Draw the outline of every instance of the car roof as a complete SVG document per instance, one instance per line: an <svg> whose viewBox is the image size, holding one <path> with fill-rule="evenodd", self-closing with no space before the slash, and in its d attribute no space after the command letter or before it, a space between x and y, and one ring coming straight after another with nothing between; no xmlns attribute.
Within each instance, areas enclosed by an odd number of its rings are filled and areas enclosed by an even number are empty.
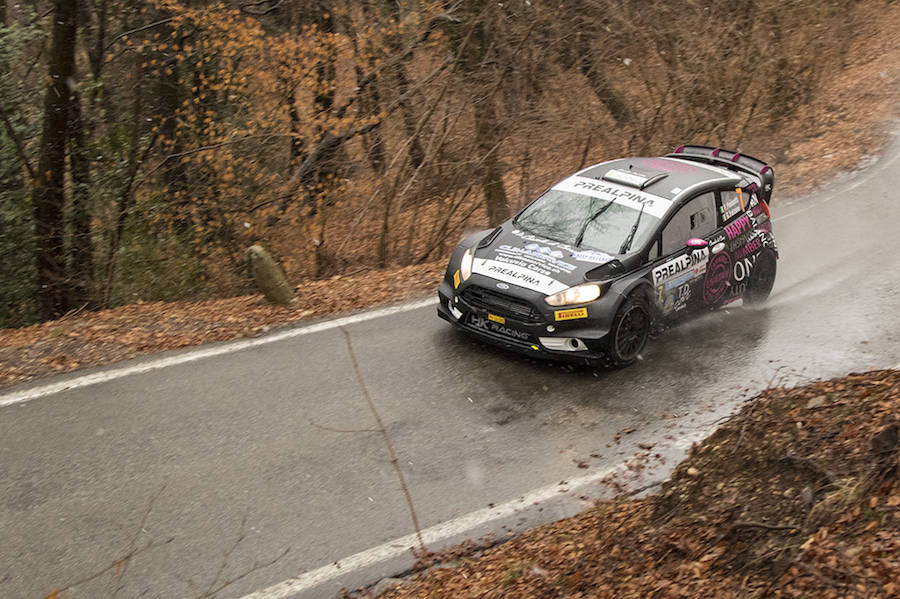
<svg viewBox="0 0 900 599"><path fill-rule="evenodd" d="M738 183L742 177L738 174L719 167L682 159L663 157L632 157L618 159L594 165L579 172L578 176L627 184L648 193L676 202L699 191L722 188ZM633 174L635 183L625 183Z"/></svg>

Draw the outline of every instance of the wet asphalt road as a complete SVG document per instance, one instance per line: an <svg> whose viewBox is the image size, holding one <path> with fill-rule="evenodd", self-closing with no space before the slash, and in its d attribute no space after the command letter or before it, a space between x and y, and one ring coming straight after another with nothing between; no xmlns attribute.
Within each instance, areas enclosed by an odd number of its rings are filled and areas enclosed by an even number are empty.
<svg viewBox="0 0 900 599"><path fill-rule="evenodd" d="M351 367L342 332L333 329L56 394L0 409L0 598L40 597L109 565L131 548L160 543L129 562L118 597L196 597L208 589L225 560L225 580L290 550L282 559L231 584L219 596L238 597L412 532L410 518L379 434L336 431L371 429L374 423ZM698 319L652 340L641 363L620 372L541 363L490 348L457 334L436 317L434 306L348 325L363 376L394 443L423 528L619 462L635 453L637 442L654 442L662 449L734 409L743 397L774 382L787 383L900 364L900 143L895 142L870 170L811 196L772 205L781 258L774 296L762 310L735 308ZM73 590L72 597L111 597L118 580L107 575ZM317 592L332 596L341 580ZM615 443L617 430L636 429ZM150 500L157 495L151 511L140 528Z"/></svg>

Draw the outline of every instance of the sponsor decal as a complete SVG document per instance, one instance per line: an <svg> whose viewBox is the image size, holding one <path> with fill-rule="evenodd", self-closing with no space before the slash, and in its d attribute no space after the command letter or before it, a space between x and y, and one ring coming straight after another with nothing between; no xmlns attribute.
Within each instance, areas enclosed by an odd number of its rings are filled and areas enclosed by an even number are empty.
<svg viewBox="0 0 900 599"><path fill-rule="evenodd" d="M728 289L732 273L732 259L728 253L722 252L712 257L707 268L706 278L703 287L703 299L705 304L714 304L720 301Z"/></svg>
<svg viewBox="0 0 900 599"><path fill-rule="evenodd" d="M740 282L744 281L749 276L753 266L755 263L757 256L751 256L746 258L736 260L733 269L733 273L735 281Z"/></svg>
<svg viewBox="0 0 900 599"><path fill-rule="evenodd" d="M739 260L756 252L763 247L763 238L757 235L752 237L747 244L735 252L735 259Z"/></svg>
<svg viewBox="0 0 900 599"><path fill-rule="evenodd" d="M709 248L702 248L672 259L653 269L652 273L654 286L658 286L680 275L685 271L689 271L692 276L698 276L704 273L709 257Z"/></svg>
<svg viewBox="0 0 900 599"><path fill-rule="evenodd" d="M728 301L733 301L740 297L742 297L745 292L747 287L746 283L741 283L733 286L731 288L729 295L731 299Z"/></svg>
<svg viewBox="0 0 900 599"><path fill-rule="evenodd" d="M568 320L586 318L588 317L587 308L582 307L582 308L562 310L554 311L554 317L556 321Z"/></svg>
<svg viewBox="0 0 900 599"><path fill-rule="evenodd" d="M752 206L750 213L756 220L758 224L762 224L769 220L769 218L762 206L755 202L751 204Z"/></svg>
<svg viewBox="0 0 900 599"><path fill-rule="evenodd" d="M530 336L527 332L519 331L475 314L471 315L469 322L473 327L494 333L521 340L528 340Z"/></svg>
<svg viewBox="0 0 900 599"><path fill-rule="evenodd" d="M501 324L505 324L507 320L503 317L489 313L487 318L491 321Z"/></svg>
<svg viewBox="0 0 900 599"><path fill-rule="evenodd" d="M696 167L693 165L678 161L666 159L654 158L647 158L640 161L641 165L660 171L684 173L692 173L697 171Z"/></svg>
<svg viewBox="0 0 900 599"><path fill-rule="evenodd" d="M688 284L680 285L674 293L670 293L665 296L662 309L664 313L676 312L685 308L691 296L691 286Z"/></svg>
<svg viewBox="0 0 900 599"><path fill-rule="evenodd" d="M678 276L665 282L661 287L663 289L667 291L677 288L686 283L697 276L692 268Z"/></svg>
<svg viewBox="0 0 900 599"><path fill-rule="evenodd" d="M473 272L500 281L533 290L548 295L564 290L569 287L555 279L519 265L500 261L498 256L498 260L475 258L473 262Z"/></svg>
<svg viewBox="0 0 900 599"><path fill-rule="evenodd" d="M733 240L742 234L752 229L752 224L749 216L745 214L730 224L725 227L725 233L729 240Z"/></svg>
<svg viewBox="0 0 900 599"><path fill-rule="evenodd" d="M525 249L529 250L538 254L544 254L557 259L563 257L563 252L551 248L546 246L542 246L536 243L530 243L525 245Z"/></svg>
<svg viewBox="0 0 900 599"><path fill-rule="evenodd" d="M726 236L721 232L720 232L708 238L708 242L710 246L717 244L726 240Z"/></svg>
<svg viewBox="0 0 900 599"><path fill-rule="evenodd" d="M538 243L542 245L556 248L560 248L564 251L574 251L577 249L565 243L543 238L523 231L518 229L513 229L512 234L523 239L525 241Z"/></svg>
<svg viewBox="0 0 900 599"><path fill-rule="evenodd" d="M588 250L584 251L572 252L571 257L579 261L597 264L604 264L614 259L614 257L608 254L597 251Z"/></svg>
<svg viewBox="0 0 900 599"><path fill-rule="evenodd" d="M578 176L573 176L557 184L553 189L586 195L599 198L632 208L639 211L643 206L645 212L659 218L663 216L671 205L669 200L605 181L599 181Z"/></svg>
<svg viewBox="0 0 900 599"><path fill-rule="evenodd" d="M741 199L738 193L730 191L723 191L721 194L721 201L720 210L722 221L728 221L743 210Z"/></svg>
<svg viewBox="0 0 900 599"><path fill-rule="evenodd" d="M494 250L494 257L496 261L518 266L546 276L565 274L571 273L577 266L561 259L567 252L574 250L568 246L549 240L545 240L514 230L514 234L521 236L526 243L524 247L518 247L506 244L501 245Z"/></svg>
<svg viewBox="0 0 900 599"><path fill-rule="evenodd" d="M460 271L458 270L454 273L453 277L454 287L458 289L460 282Z"/></svg>

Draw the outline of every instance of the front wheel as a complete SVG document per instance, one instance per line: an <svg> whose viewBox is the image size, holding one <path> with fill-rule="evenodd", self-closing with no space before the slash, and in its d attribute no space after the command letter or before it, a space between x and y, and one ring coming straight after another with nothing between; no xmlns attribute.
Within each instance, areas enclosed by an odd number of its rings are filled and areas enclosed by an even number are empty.
<svg viewBox="0 0 900 599"><path fill-rule="evenodd" d="M624 367L634 363L645 346L648 338L651 325L651 316L646 300L639 296L630 296L622 303L615 317L610 331L608 348L607 352L609 360L614 367Z"/></svg>
<svg viewBox="0 0 900 599"><path fill-rule="evenodd" d="M744 303L748 305L757 305L762 303L767 299L771 292L775 282L777 258L772 250L765 250L760 254L755 263L749 277L746 290L743 297Z"/></svg>

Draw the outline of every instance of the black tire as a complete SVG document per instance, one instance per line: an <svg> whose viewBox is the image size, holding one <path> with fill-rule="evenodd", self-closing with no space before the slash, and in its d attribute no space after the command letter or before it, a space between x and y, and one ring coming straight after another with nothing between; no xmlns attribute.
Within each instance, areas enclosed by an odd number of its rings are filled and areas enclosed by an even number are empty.
<svg viewBox="0 0 900 599"><path fill-rule="evenodd" d="M773 251L769 250L764 250L757 259L750 274L746 290L743 296L743 300L746 305L759 305L766 301L770 294L774 285L777 269L777 260Z"/></svg>
<svg viewBox="0 0 900 599"><path fill-rule="evenodd" d="M610 364L614 367L621 368L634 363L645 346L651 329L652 319L647 300L639 294L632 294L620 306L613 320L609 336L607 354Z"/></svg>

